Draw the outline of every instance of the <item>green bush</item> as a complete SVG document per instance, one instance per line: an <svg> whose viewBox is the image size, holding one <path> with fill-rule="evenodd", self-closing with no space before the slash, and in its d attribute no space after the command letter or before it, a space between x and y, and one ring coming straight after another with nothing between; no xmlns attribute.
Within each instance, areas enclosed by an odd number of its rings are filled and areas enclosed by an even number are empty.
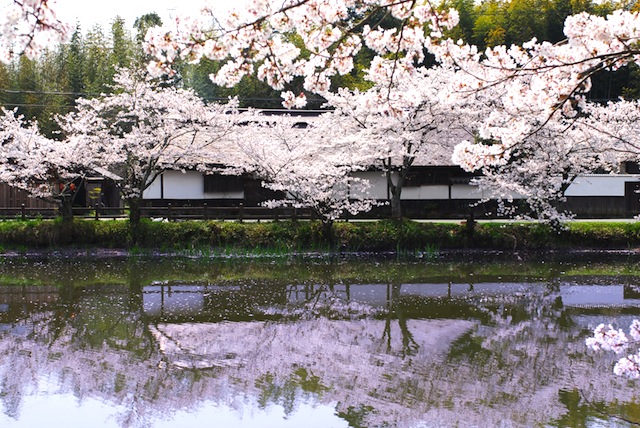
<svg viewBox="0 0 640 428"><path fill-rule="evenodd" d="M585 248L610 248L625 249L640 245L640 223L602 223L596 222L570 223L561 231L540 223L475 223L472 234L464 223L425 223L406 220L398 221L387 220L367 222L339 222L334 224L332 238L325 236L322 223L317 221L288 221L256 223L209 221L161 222L143 220L135 229L126 221L100 221L78 220L69 223L48 220L0 221L0 245L5 251L14 248L55 248L74 247L139 248L175 251L261 251L283 253L318 251L377 252L415 252L467 248L509 250L531 250Z"/></svg>

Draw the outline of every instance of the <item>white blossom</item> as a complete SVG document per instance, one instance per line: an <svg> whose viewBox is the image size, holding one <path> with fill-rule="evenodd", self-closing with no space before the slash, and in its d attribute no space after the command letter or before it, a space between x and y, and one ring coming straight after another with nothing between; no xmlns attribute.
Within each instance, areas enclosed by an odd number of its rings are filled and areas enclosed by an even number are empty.
<svg viewBox="0 0 640 428"><path fill-rule="evenodd" d="M70 26L58 19L55 13L55 0L13 0L0 11L0 61L8 63L18 55L24 54L31 59L35 58L44 48L58 42L64 41L70 33Z"/></svg>
<svg viewBox="0 0 640 428"><path fill-rule="evenodd" d="M71 198L75 185L74 181L84 175L87 158L87 153L80 149L75 141L67 140L55 140L44 137L38 129L37 122L26 123L24 117L16 114L15 110L11 111L3 109L0 119L0 181L28 192L31 196L61 205L67 198Z"/></svg>
<svg viewBox="0 0 640 428"><path fill-rule="evenodd" d="M236 103L232 102L227 105L212 104L208 106L191 91L160 86L155 82L127 70L121 70L115 78L115 93L92 99L79 99L77 111L60 118L59 123L70 140L81 146L83 151L90 154L90 167L109 171L123 179L116 183L124 199L131 203L139 203L143 193L161 172L170 169L196 168L218 160L214 145L231 130L237 116Z"/></svg>
<svg viewBox="0 0 640 428"><path fill-rule="evenodd" d="M630 345L630 341L621 329L616 330L612 325L599 324L594 330L594 335L586 339L585 343L590 348L596 351L608 351L620 354L626 351ZM613 369L614 374L621 376L625 376L631 379L636 379L640 378L640 350L633 354L631 354L618 360ZM629 334L635 344L640 340L640 320L634 319L631 324Z"/></svg>
<svg viewBox="0 0 640 428"><path fill-rule="evenodd" d="M365 168L361 155L351 144L347 130L336 123L336 117L328 112L318 117L276 116L261 115L257 112L244 113L242 120L247 124L237 129L236 148L225 159L225 163L237 170L252 174L262 179L264 186L273 191L283 192L285 198L266 201L266 207L289 206L299 208L310 208L325 221L332 222L346 212L353 214L370 209L376 203L367 197L368 181L354 177L351 173Z"/></svg>

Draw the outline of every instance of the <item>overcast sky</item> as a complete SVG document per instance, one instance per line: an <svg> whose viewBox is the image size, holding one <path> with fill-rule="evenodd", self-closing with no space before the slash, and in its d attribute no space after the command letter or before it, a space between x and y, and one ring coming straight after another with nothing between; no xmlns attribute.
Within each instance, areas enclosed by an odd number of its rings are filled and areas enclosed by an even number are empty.
<svg viewBox="0 0 640 428"><path fill-rule="evenodd" d="M131 29L136 18L147 13L156 12L166 24L172 17L177 15L197 13L204 0L104 0L100 1L92 0L58 0L54 7L60 18L72 24L79 21L84 32L96 24L101 24L103 28L108 29L113 18L120 16L126 20L127 28ZM233 0L208 0L214 7L222 12L238 2Z"/></svg>

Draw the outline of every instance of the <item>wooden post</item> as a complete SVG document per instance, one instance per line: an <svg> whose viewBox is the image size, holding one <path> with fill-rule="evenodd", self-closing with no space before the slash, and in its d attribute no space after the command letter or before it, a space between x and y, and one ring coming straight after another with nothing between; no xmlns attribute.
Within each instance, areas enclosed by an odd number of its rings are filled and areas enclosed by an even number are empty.
<svg viewBox="0 0 640 428"><path fill-rule="evenodd" d="M240 203L239 206L238 218L239 222L243 222L244 212L244 207L243 203Z"/></svg>
<svg viewBox="0 0 640 428"><path fill-rule="evenodd" d="M21 219L24 221L26 218L26 208L25 204L21 204Z"/></svg>
<svg viewBox="0 0 640 428"><path fill-rule="evenodd" d="M208 207L207 203L204 203L203 206L203 216L205 221L209 220L208 219Z"/></svg>
<svg viewBox="0 0 640 428"><path fill-rule="evenodd" d="M171 203L168 203L167 206L167 218L170 223L172 220L172 207Z"/></svg>
<svg viewBox="0 0 640 428"><path fill-rule="evenodd" d="M94 217L97 222L99 219L99 204L97 203L94 205L95 209L95 217Z"/></svg>

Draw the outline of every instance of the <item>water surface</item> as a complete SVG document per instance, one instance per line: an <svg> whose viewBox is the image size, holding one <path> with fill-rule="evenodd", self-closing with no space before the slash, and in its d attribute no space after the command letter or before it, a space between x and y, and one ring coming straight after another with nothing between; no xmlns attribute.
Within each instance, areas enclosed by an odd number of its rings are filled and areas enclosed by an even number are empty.
<svg viewBox="0 0 640 428"><path fill-rule="evenodd" d="M623 419L640 421L639 384L612 375L613 357L588 352L583 341L597 324L610 321L625 329L634 317L640 317L640 258L634 254L524 257L501 253L482 256L431 257L425 260L333 259L219 260L178 258L12 257L0 262L0 427L148 427L216 426L223 427L564 427L631 426Z"/></svg>

